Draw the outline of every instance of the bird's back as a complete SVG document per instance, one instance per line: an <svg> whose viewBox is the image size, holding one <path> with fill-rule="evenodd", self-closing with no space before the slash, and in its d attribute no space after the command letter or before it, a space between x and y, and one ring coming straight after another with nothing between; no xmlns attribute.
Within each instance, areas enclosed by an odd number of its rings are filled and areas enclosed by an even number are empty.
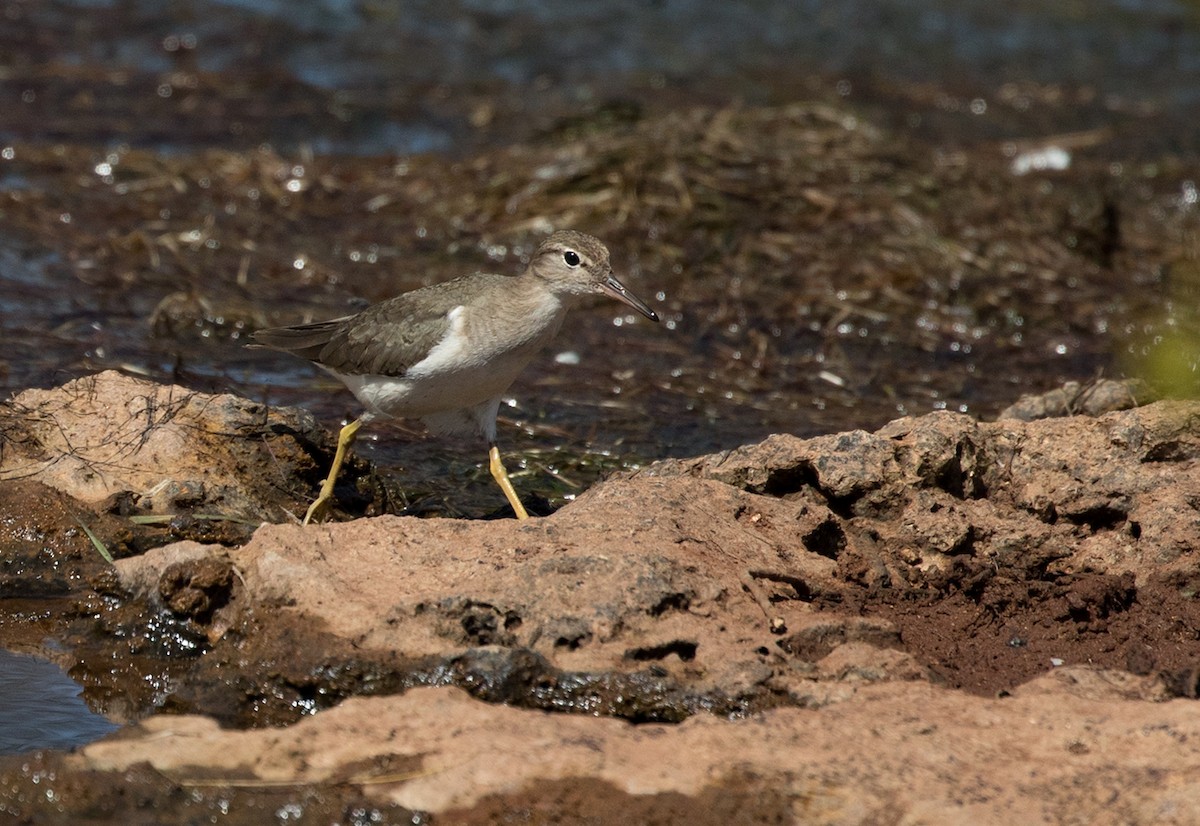
<svg viewBox="0 0 1200 826"><path fill-rule="evenodd" d="M454 309L504 287L511 277L483 272L407 292L369 307L359 313L329 320L256 331L250 338L250 344L293 354L343 375L403 376L408 369L422 360L446 335L450 327L449 314Z"/></svg>

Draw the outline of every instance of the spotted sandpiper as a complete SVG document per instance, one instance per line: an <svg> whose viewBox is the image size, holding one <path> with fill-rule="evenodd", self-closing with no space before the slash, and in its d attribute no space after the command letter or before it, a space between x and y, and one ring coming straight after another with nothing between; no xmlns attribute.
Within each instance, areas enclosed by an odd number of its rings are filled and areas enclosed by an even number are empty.
<svg viewBox="0 0 1200 826"><path fill-rule="evenodd" d="M601 293L613 297L657 322L657 314L644 302L629 292L612 273L607 247L595 237L575 231L558 231L549 236L536 250L525 272L518 276L478 273L407 292L352 315L308 324L260 330L251 335L251 345L287 352L310 360L343 381L365 408L363 415L341 428L333 463L317 497L305 515L304 524L320 519L330 504L338 472L361 425L381 416L419 418L436 434L476 433L488 442L490 471L519 519L529 518L503 466L496 442L496 418L503 394L530 360L557 333L568 310L580 296Z"/></svg>

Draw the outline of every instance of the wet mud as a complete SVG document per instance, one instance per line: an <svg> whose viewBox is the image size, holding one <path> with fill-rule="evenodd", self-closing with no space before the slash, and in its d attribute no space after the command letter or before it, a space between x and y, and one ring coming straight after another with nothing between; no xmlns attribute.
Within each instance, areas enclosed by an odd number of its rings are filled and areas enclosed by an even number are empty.
<svg viewBox="0 0 1200 826"><path fill-rule="evenodd" d="M1182 595L1175 583L1151 582L1135 588L1132 576L1096 574L1050 576L1034 580L987 566L964 566L946 578L942 593L898 593L890 588L848 590L824 599L839 611L851 608L863 616L891 621L899 631L897 647L915 656L945 686L991 696L1001 695L1058 665L1069 662L1157 677L1171 696L1196 697L1196 670L1200 655L1200 607L1191 596Z"/></svg>
<svg viewBox="0 0 1200 826"><path fill-rule="evenodd" d="M430 820L400 807L374 802L355 787L333 784L323 788L298 789L287 784L272 788L249 782L241 789L227 781L210 785L202 781L182 783L147 766L124 772L80 772L65 766L62 753L42 752L4 761L0 768L0 783L6 791L0 811L20 822L38 826L62 823L102 823L116 818L133 826L152 826L170 817L184 823L217 820L228 823L251 824L285 820L340 823L356 826L375 824L422 824Z"/></svg>
<svg viewBox="0 0 1200 826"><path fill-rule="evenodd" d="M167 569L160 584L160 604L133 600L96 566L91 579L57 594L70 600L42 604L47 621L35 630L13 628L28 617L17 609L6 614L5 635L9 645L52 636L64 641L88 702L116 720L134 720L152 712L199 713L234 727L284 726L352 697L397 694L420 685L457 685L483 701L554 711L615 716L635 722L678 722L695 713L748 714L786 702L766 685L744 695L700 694L676 683L652 662L672 654L689 659L687 644L629 655L649 663L646 669L625 674L567 673L505 635L487 610L466 604L446 615L461 626L461 645L482 647L437 658L347 651L344 641L309 622L295 622L264 607L239 610L236 621L214 615L235 600L236 576L227 565L178 563ZM857 571L846 572L840 588L826 588L810 602L816 610L851 614L895 628L859 639L907 653L927 669L937 685L998 697L1065 662L1155 677L1169 696L1196 698L1200 685L1200 606L1187 588L1167 579L1136 585L1132 575L1085 574L1029 576L1027 571L1000 570L988 562L957 565L932 588L863 584ZM775 645L801 662L818 662L848 638L822 633L784 634Z"/></svg>

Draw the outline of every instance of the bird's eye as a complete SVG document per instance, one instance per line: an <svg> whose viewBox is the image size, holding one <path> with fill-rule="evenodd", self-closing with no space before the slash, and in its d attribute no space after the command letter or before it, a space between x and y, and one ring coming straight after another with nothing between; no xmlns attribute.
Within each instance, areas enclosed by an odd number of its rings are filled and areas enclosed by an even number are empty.
<svg viewBox="0 0 1200 826"><path fill-rule="evenodd" d="M571 250L568 250L563 253L563 258L568 267L574 268L580 265L581 259L577 253Z"/></svg>

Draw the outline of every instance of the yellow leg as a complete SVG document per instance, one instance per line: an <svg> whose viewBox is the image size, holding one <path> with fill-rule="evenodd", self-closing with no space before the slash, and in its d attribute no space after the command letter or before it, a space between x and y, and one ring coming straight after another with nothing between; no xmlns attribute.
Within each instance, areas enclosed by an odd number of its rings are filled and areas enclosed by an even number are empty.
<svg viewBox="0 0 1200 826"><path fill-rule="evenodd" d="M316 500L310 506L302 522L306 525L314 521L320 521L332 500L335 483L349 447L352 443L361 425L361 418L346 425L341 429L333 462L328 475L323 484Z"/></svg>
<svg viewBox="0 0 1200 826"><path fill-rule="evenodd" d="M528 514L518 498L516 493L501 460L497 445L491 444L489 452L489 461L491 474L501 488L519 520L529 519Z"/></svg>

